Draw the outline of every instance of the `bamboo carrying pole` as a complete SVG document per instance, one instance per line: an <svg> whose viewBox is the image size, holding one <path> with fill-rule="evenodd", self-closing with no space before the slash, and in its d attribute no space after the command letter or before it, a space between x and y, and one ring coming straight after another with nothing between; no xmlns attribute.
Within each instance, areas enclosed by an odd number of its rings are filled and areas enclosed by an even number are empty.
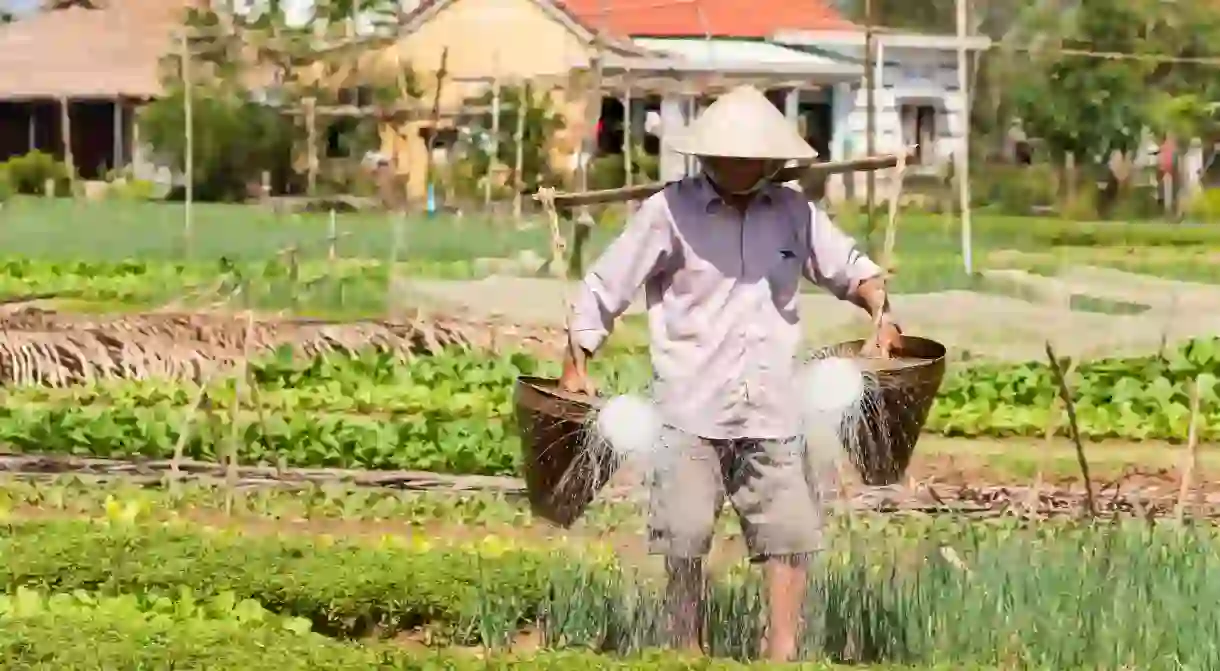
<svg viewBox="0 0 1220 671"><path fill-rule="evenodd" d="M898 154L867 157L845 161L815 163L786 167L776 174L772 181L782 183L798 180L807 175L821 176L861 171L873 171L897 166L901 160ZM620 202L645 199L661 191L668 185L664 181L635 186L577 193L555 194L553 197L556 207L569 207ZM537 194L534 199L542 200Z"/></svg>

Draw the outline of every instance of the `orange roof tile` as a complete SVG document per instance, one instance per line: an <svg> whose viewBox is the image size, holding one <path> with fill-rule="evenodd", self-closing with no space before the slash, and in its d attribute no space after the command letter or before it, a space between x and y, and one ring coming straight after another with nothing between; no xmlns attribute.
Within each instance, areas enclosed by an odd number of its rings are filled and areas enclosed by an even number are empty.
<svg viewBox="0 0 1220 671"><path fill-rule="evenodd" d="M716 37L765 38L781 30L853 30L855 26L830 5L828 0L560 0L586 26L622 36L679 37L711 36Z"/></svg>

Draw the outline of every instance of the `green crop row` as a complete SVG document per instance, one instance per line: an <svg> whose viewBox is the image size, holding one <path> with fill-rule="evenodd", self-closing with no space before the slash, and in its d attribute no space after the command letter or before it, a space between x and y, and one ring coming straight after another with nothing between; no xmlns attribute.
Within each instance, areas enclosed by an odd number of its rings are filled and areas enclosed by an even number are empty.
<svg viewBox="0 0 1220 671"><path fill-rule="evenodd" d="M106 481L67 475L52 480L0 480L0 516L32 509L117 519L167 519L197 513L210 518L224 512L236 519L311 521L388 522L410 529L442 523L448 527L468 527L522 528L549 527L549 523L533 516L524 497L487 492L432 492L356 486L335 482L307 484L290 488L266 487L233 490L212 482L179 482L175 488L144 486L117 479ZM641 528L641 507L629 502L595 501L581 518L581 527L606 531ZM720 521L728 529L734 528L735 517L723 515Z"/></svg>
<svg viewBox="0 0 1220 671"><path fill-rule="evenodd" d="M1080 361L1068 381L1082 436L1095 439L1111 438L1184 440L1189 432L1191 397L1197 385L1201 410L1200 437L1206 439L1220 437L1220 395L1215 383L1220 374L1220 339L1208 338L1194 340L1156 356ZM928 429L950 435L1040 436L1062 412L1057 383L1049 364L1040 362L1015 365L985 365L964 369L947 377L929 419ZM1067 423L1060 423L1058 433L1064 433ZM1061 368L1068 369L1070 361L1064 361Z"/></svg>
<svg viewBox="0 0 1220 671"><path fill-rule="evenodd" d="M0 297L48 294L103 309L154 307L171 301L180 305L211 305L223 298L239 296L243 305L257 309L290 310L304 314L340 318L383 315L391 282L388 263L356 260L292 262L285 257L270 261L234 263L225 259L211 263L150 262L133 260L113 262L48 262L23 259L0 260ZM429 261L409 260L398 265L399 275L449 279L474 279L485 273L466 261Z"/></svg>
<svg viewBox="0 0 1220 671"><path fill-rule="evenodd" d="M10 390L0 411L0 442L19 452L125 458L135 456L169 459L181 442L187 458L215 462L232 449L240 463L312 467L425 470L479 474L515 474L521 455L512 408L512 388L518 376L555 373L556 362L540 362L524 354L495 357L474 353L452 353L402 362L384 354L297 361L283 355L254 366L255 391L239 404L232 380L209 386L207 409L193 410L197 389L165 382L115 381L65 389L22 388ZM1082 434L1089 438L1184 439L1189 425L1190 394L1198 378L1202 406L1201 438L1220 437L1220 402L1213 382L1220 373L1220 340L1202 339L1155 357L1092 361L1078 366L1070 380ZM974 366L948 375L925 430L950 435L1039 436L1045 431L1056 408L1057 387L1047 364ZM640 355L610 356L598 363L607 393L646 388L648 360Z"/></svg>
<svg viewBox="0 0 1220 671"><path fill-rule="evenodd" d="M846 529L831 537L831 551L814 567L807 604L804 648L811 657L843 661L1055 669L1116 668L1166 669L1218 668L1220 617L1211 606L1220 598L1215 531L1176 527L1064 525L979 527L936 524L898 531L890 525ZM429 626L449 640L506 648L523 626L537 627L547 648L596 649L631 654L659 644L660 600L656 582L623 565L539 549L430 550L317 540L243 536L150 525L43 522L7 526L0 535L0 589L11 592L19 587L116 595L125 593L176 598L185 589L199 601L223 595L229 603L251 598L278 616L307 618L317 631L350 637ZM763 598L756 572L736 570L714 579L709 589L709 640L715 654L747 659L754 656Z"/></svg>
<svg viewBox="0 0 1220 671"><path fill-rule="evenodd" d="M518 376L549 372L546 365L522 354L494 357L467 352L402 361L383 354L295 361L283 354L251 368L257 390L238 413L229 412L236 402L236 389L231 379L207 387L208 409L193 410L198 390L162 381L113 381L66 389L14 388L0 411L0 442L19 452L122 458L136 456L165 459L172 457L184 434L183 453L188 458L216 462L231 447L240 463L312 467L425 470L477 474L516 474L521 454L512 413L513 385ZM647 376L647 361L630 357L618 366L610 386L622 388Z"/></svg>
<svg viewBox="0 0 1220 671"><path fill-rule="evenodd" d="M82 591L48 594L19 587L11 596L0 595L0 652L6 669L31 669L133 671L148 669L206 669L210 671L373 669L412 671L570 670L619 669L626 671L729 671L748 667L726 660L697 660L654 654L632 659L617 659L580 652L546 652L520 657L499 656L488 658L468 653L413 652L384 643L358 644L334 640L310 631L308 620L276 617L251 600L239 601L229 592L202 601L185 591L176 597L102 596ZM804 664L810 671L833 668L828 664ZM764 670L767 665L755 663L747 668Z"/></svg>

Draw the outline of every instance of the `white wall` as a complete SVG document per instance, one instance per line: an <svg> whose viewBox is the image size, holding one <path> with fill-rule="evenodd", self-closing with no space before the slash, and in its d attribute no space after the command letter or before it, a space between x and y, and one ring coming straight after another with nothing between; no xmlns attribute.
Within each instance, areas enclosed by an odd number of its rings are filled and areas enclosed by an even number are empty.
<svg viewBox="0 0 1220 671"><path fill-rule="evenodd" d="M936 146L921 149L934 155L946 156L960 149L967 122L965 98L958 89L955 51L887 47L882 49L878 59L886 64L878 69L875 94L876 124L875 148L878 153L898 152L903 146L900 109L903 104L930 105L936 109ZM867 144L867 90L862 81L854 85L842 85L835 88L834 109L834 140L832 144L832 158L837 160L865 156ZM864 175L857 175L856 194L863 198Z"/></svg>

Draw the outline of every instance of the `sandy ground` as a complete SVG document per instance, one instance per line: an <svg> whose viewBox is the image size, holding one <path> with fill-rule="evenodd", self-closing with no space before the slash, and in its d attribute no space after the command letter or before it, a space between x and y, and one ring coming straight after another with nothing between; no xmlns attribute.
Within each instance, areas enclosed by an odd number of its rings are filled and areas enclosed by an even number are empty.
<svg viewBox="0 0 1220 671"><path fill-rule="evenodd" d="M1010 270L989 272L986 279L995 292L958 291L897 295L891 300L906 332L939 340L960 356L1019 360L1044 358L1044 343L1049 339L1061 355L1090 357L1154 352L1164 339L1171 342L1192 337L1220 333L1220 286L1188 283L1106 269L1079 266L1067 268L1059 277L1047 278ZM498 276L476 281L410 280L411 291L434 304L463 309L477 315L497 315L514 322L562 324L565 300L574 285L560 280ZM802 313L808 343L816 346L866 334L868 323L858 309L825 294L809 293L802 296ZM1072 296L1146 306L1140 314L1107 314L1068 307ZM627 314L638 314L644 307L638 298Z"/></svg>

